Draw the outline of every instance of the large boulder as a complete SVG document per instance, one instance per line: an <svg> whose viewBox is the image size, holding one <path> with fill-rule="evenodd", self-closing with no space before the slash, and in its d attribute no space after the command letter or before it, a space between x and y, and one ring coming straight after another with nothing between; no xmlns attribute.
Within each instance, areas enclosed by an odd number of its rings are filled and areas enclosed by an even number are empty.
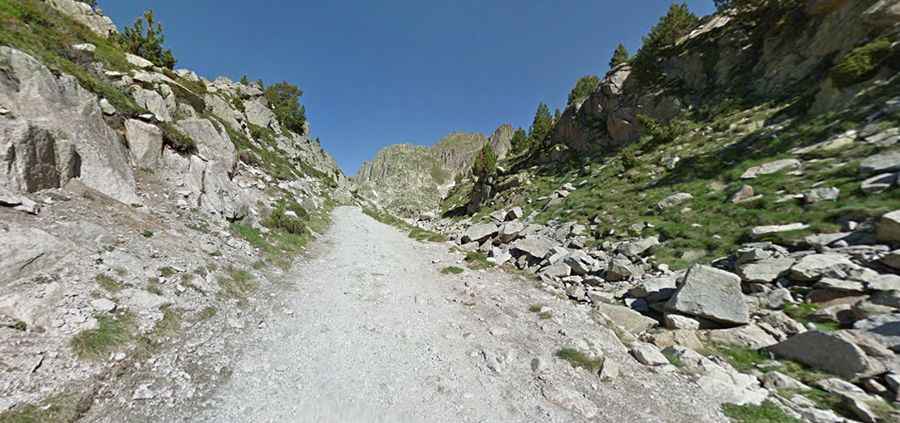
<svg viewBox="0 0 900 423"><path fill-rule="evenodd" d="M197 150L197 154L205 161L218 163L229 175L234 173L237 162L236 150L234 145L225 131L220 129L208 119L186 119L177 122L178 128L186 135L193 139L196 144Z"/></svg>
<svg viewBox="0 0 900 423"><path fill-rule="evenodd" d="M117 28L110 18L99 13L92 7L85 2L76 0L47 0L48 4L82 24L98 35L105 37L117 33Z"/></svg>
<svg viewBox="0 0 900 423"><path fill-rule="evenodd" d="M876 235L879 241L891 243L900 243L900 210L896 210L882 216L878 221Z"/></svg>
<svg viewBox="0 0 900 423"><path fill-rule="evenodd" d="M517 255L521 255L523 254L538 260L546 258L553 246L552 242L544 238L538 237L530 237L517 240L511 245L511 250Z"/></svg>
<svg viewBox="0 0 900 423"><path fill-rule="evenodd" d="M492 223L485 223L481 224L476 224L469 227L462 236L462 243L475 242L481 242L497 234L499 229L497 225Z"/></svg>
<svg viewBox="0 0 900 423"><path fill-rule="evenodd" d="M0 225L0 243L4 252L0 256L0 288L20 278L25 277L36 271L45 270L73 250L73 245L40 229L12 224L7 225Z"/></svg>
<svg viewBox="0 0 900 423"><path fill-rule="evenodd" d="M791 267L789 275L792 280L805 283L813 283L825 277L829 277L837 279L843 279L858 274L863 271L862 267L852 262L847 256L831 253L808 255L802 258L795 264Z"/></svg>
<svg viewBox="0 0 900 423"><path fill-rule="evenodd" d="M264 128L269 128L274 127L277 123L277 119L275 115L270 109L267 101L263 98L257 97L244 102L245 114L248 122L256 126Z"/></svg>
<svg viewBox="0 0 900 423"><path fill-rule="evenodd" d="M638 335L658 325L657 321L627 307L613 304L598 303L594 305L595 312L603 314L607 318L628 331L632 334Z"/></svg>
<svg viewBox="0 0 900 423"><path fill-rule="evenodd" d="M868 357L864 350L840 333L827 333L819 331L809 331L794 336L767 349L778 356L796 361L816 369L823 370L838 376L853 380L877 374L883 371L883 367Z"/></svg>
<svg viewBox="0 0 900 423"><path fill-rule="evenodd" d="M0 123L0 169L0 183L15 192L30 191L64 185L68 178L79 178L85 185L122 202L133 204L140 202L135 190L135 183L126 148L119 135L105 122L97 96L83 88L73 76L63 74L58 77L37 60L23 52L0 45L0 68L4 77L0 78L0 103L11 111Z"/></svg>
<svg viewBox="0 0 900 423"><path fill-rule="evenodd" d="M672 311L691 316L699 317L729 325L744 325L750 322L749 310L741 290L741 281L739 277L731 273L704 265L695 265L686 274L683 284L678 291L667 304L667 308Z"/></svg>
<svg viewBox="0 0 900 423"><path fill-rule="evenodd" d="M131 94L136 103L151 113L158 120L162 122L172 122L173 118L165 99L156 91L145 89L137 86L131 88Z"/></svg>
<svg viewBox="0 0 900 423"><path fill-rule="evenodd" d="M163 143L162 132L157 126L137 120L130 119L125 122L126 137L134 166L139 168L152 170L157 168L162 152Z"/></svg>
<svg viewBox="0 0 900 423"><path fill-rule="evenodd" d="M511 221L513 222L508 222L502 225L499 231L498 239L504 243L508 243L513 241L520 236L520 235L525 229L525 225L520 222L516 221Z"/></svg>

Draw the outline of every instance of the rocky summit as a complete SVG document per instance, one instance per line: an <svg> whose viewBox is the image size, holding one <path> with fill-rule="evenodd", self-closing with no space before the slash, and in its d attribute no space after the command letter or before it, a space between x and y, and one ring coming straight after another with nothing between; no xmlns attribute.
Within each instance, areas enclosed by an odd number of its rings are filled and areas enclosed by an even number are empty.
<svg viewBox="0 0 900 423"><path fill-rule="evenodd" d="M296 85L201 75L178 67L150 10L132 27L119 27L91 0L0 0L0 422L270 422L318 421L888 423L900 419L900 0L717 0L715 13L699 18L684 4L672 4L632 55L620 44L603 73L576 80L561 111L540 103L528 129L504 124L491 133L453 132L430 145L387 145L348 178L315 135Z"/></svg>

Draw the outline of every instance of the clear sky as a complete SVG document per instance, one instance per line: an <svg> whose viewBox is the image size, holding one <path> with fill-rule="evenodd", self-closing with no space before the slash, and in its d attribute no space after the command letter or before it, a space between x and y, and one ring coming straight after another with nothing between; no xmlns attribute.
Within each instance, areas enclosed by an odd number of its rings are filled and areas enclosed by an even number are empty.
<svg viewBox="0 0 900 423"><path fill-rule="evenodd" d="M313 132L349 176L355 173L361 163L386 145L403 142L431 145L451 131L478 131L489 134L503 122L527 128L540 101L562 109L576 78L588 74L604 75L615 44L623 42L632 52L640 46L641 37L667 9L671 0L598 1L472 0L437 1L407 0L358 1L329 0L307 1L285 0L99 0L100 5L120 28L151 7L164 26L168 46L179 60L178 67L189 68L210 79L222 74L236 80L242 75L270 83L286 80L300 86ZM689 7L700 16L713 12L713 0L688 0Z"/></svg>

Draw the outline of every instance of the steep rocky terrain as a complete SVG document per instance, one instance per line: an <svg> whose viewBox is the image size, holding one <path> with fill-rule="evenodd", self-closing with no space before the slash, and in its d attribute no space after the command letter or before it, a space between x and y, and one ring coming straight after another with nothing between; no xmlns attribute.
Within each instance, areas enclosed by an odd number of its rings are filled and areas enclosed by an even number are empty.
<svg viewBox="0 0 900 423"><path fill-rule="evenodd" d="M443 233L455 241L471 267L494 267L535 276L544 290L590 305L608 321L637 360L652 367L672 363L710 394L728 392L736 406L726 406L726 414L741 421L898 421L899 373L896 338L900 323L898 251L900 144L900 3L891 0L811 1L733 2L746 5L697 20L668 45L652 45L652 35L636 58L614 65L591 94L572 102L545 137L501 161L491 178L462 178L444 198L440 208L420 208L418 226ZM474 192L491 192L474 215L466 211ZM646 358L661 350L665 358L660 364Z"/></svg>
<svg viewBox="0 0 900 423"><path fill-rule="evenodd" d="M441 200L459 179L470 174L475 154L488 142L500 157L505 157L510 149L513 130L511 125L506 124L497 128L489 138L479 133L453 133L447 136L431 147L404 144L392 145L380 150L372 160L364 163L353 180L358 186L358 193L360 197L371 202L373 206L388 209L394 213L406 216L416 215L423 210L437 209Z"/></svg>
<svg viewBox="0 0 900 423"><path fill-rule="evenodd" d="M230 358L222 353L229 335L245 325L256 325L255 315L270 307L256 300L273 287L308 241L327 228L330 211L336 202L350 201L348 182L334 161L308 133L298 134L283 128L258 84L236 83L224 78L209 81L188 70L168 70L122 50L114 39L115 26L102 13L84 3L67 0L0 0L0 265L0 421L70 421L141 399L153 404L169 401L189 401L217 380ZM192 345L189 357L172 349L185 340L207 339L206 343Z"/></svg>

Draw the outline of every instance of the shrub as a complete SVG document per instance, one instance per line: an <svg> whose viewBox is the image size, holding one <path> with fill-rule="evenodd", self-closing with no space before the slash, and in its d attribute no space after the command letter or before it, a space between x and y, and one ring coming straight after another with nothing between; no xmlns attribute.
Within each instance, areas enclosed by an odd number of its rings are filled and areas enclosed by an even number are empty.
<svg viewBox="0 0 900 423"><path fill-rule="evenodd" d="M666 144L674 141L679 137L685 134L689 131L688 125L683 121L674 119L665 124L661 124L656 120L648 116L642 114L638 114L637 119L645 135L651 139L654 145Z"/></svg>
<svg viewBox="0 0 900 423"><path fill-rule="evenodd" d="M305 222L309 217L308 213L297 202L281 199L277 203L271 214L263 221L263 225L271 229L281 230L290 234L298 235L306 233L306 226Z"/></svg>
<svg viewBox="0 0 900 423"><path fill-rule="evenodd" d="M520 153L524 151L528 150L528 138L526 132L522 128L518 128L514 133L511 142L511 147L514 153Z"/></svg>
<svg viewBox="0 0 900 423"><path fill-rule="evenodd" d="M891 40L883 37L855 49L846 54L833 68L830 75L838 87L847 87L866 80L874 76L877 72L880 65L890 57L891 51Z"/></svg>
<svg viewBox="0 0 900 423"><path fill-rule="evenodd" d="M596 90L600 83L599 78L595 75L588 75L580 78L569 94L567 105L571 105L575 102L591 95Z"/></svg>
<svg viewBox="0 0 900 423"><path fill-rule="evenodd" d="M282 82L273 85L265 89L265 96L269 102L279 122L287 129L301 135L305 133L305 125L306 119L304 106L300 104L299 100L303 93L301 89L296 86L286 82Z"/></svg>
<svg viewBox="0 0 900 423"><path fill-rule="evenodd" d="M173 69L176 63L176 59L170 50L163 48L164 40L162 24L155 21L153 10L149 10L144 13L143 18L138 18L132 27L126 27L119 36L119 42L124 49L131 53L142 57L152 62L157 66L169 69Z"/></svg>

